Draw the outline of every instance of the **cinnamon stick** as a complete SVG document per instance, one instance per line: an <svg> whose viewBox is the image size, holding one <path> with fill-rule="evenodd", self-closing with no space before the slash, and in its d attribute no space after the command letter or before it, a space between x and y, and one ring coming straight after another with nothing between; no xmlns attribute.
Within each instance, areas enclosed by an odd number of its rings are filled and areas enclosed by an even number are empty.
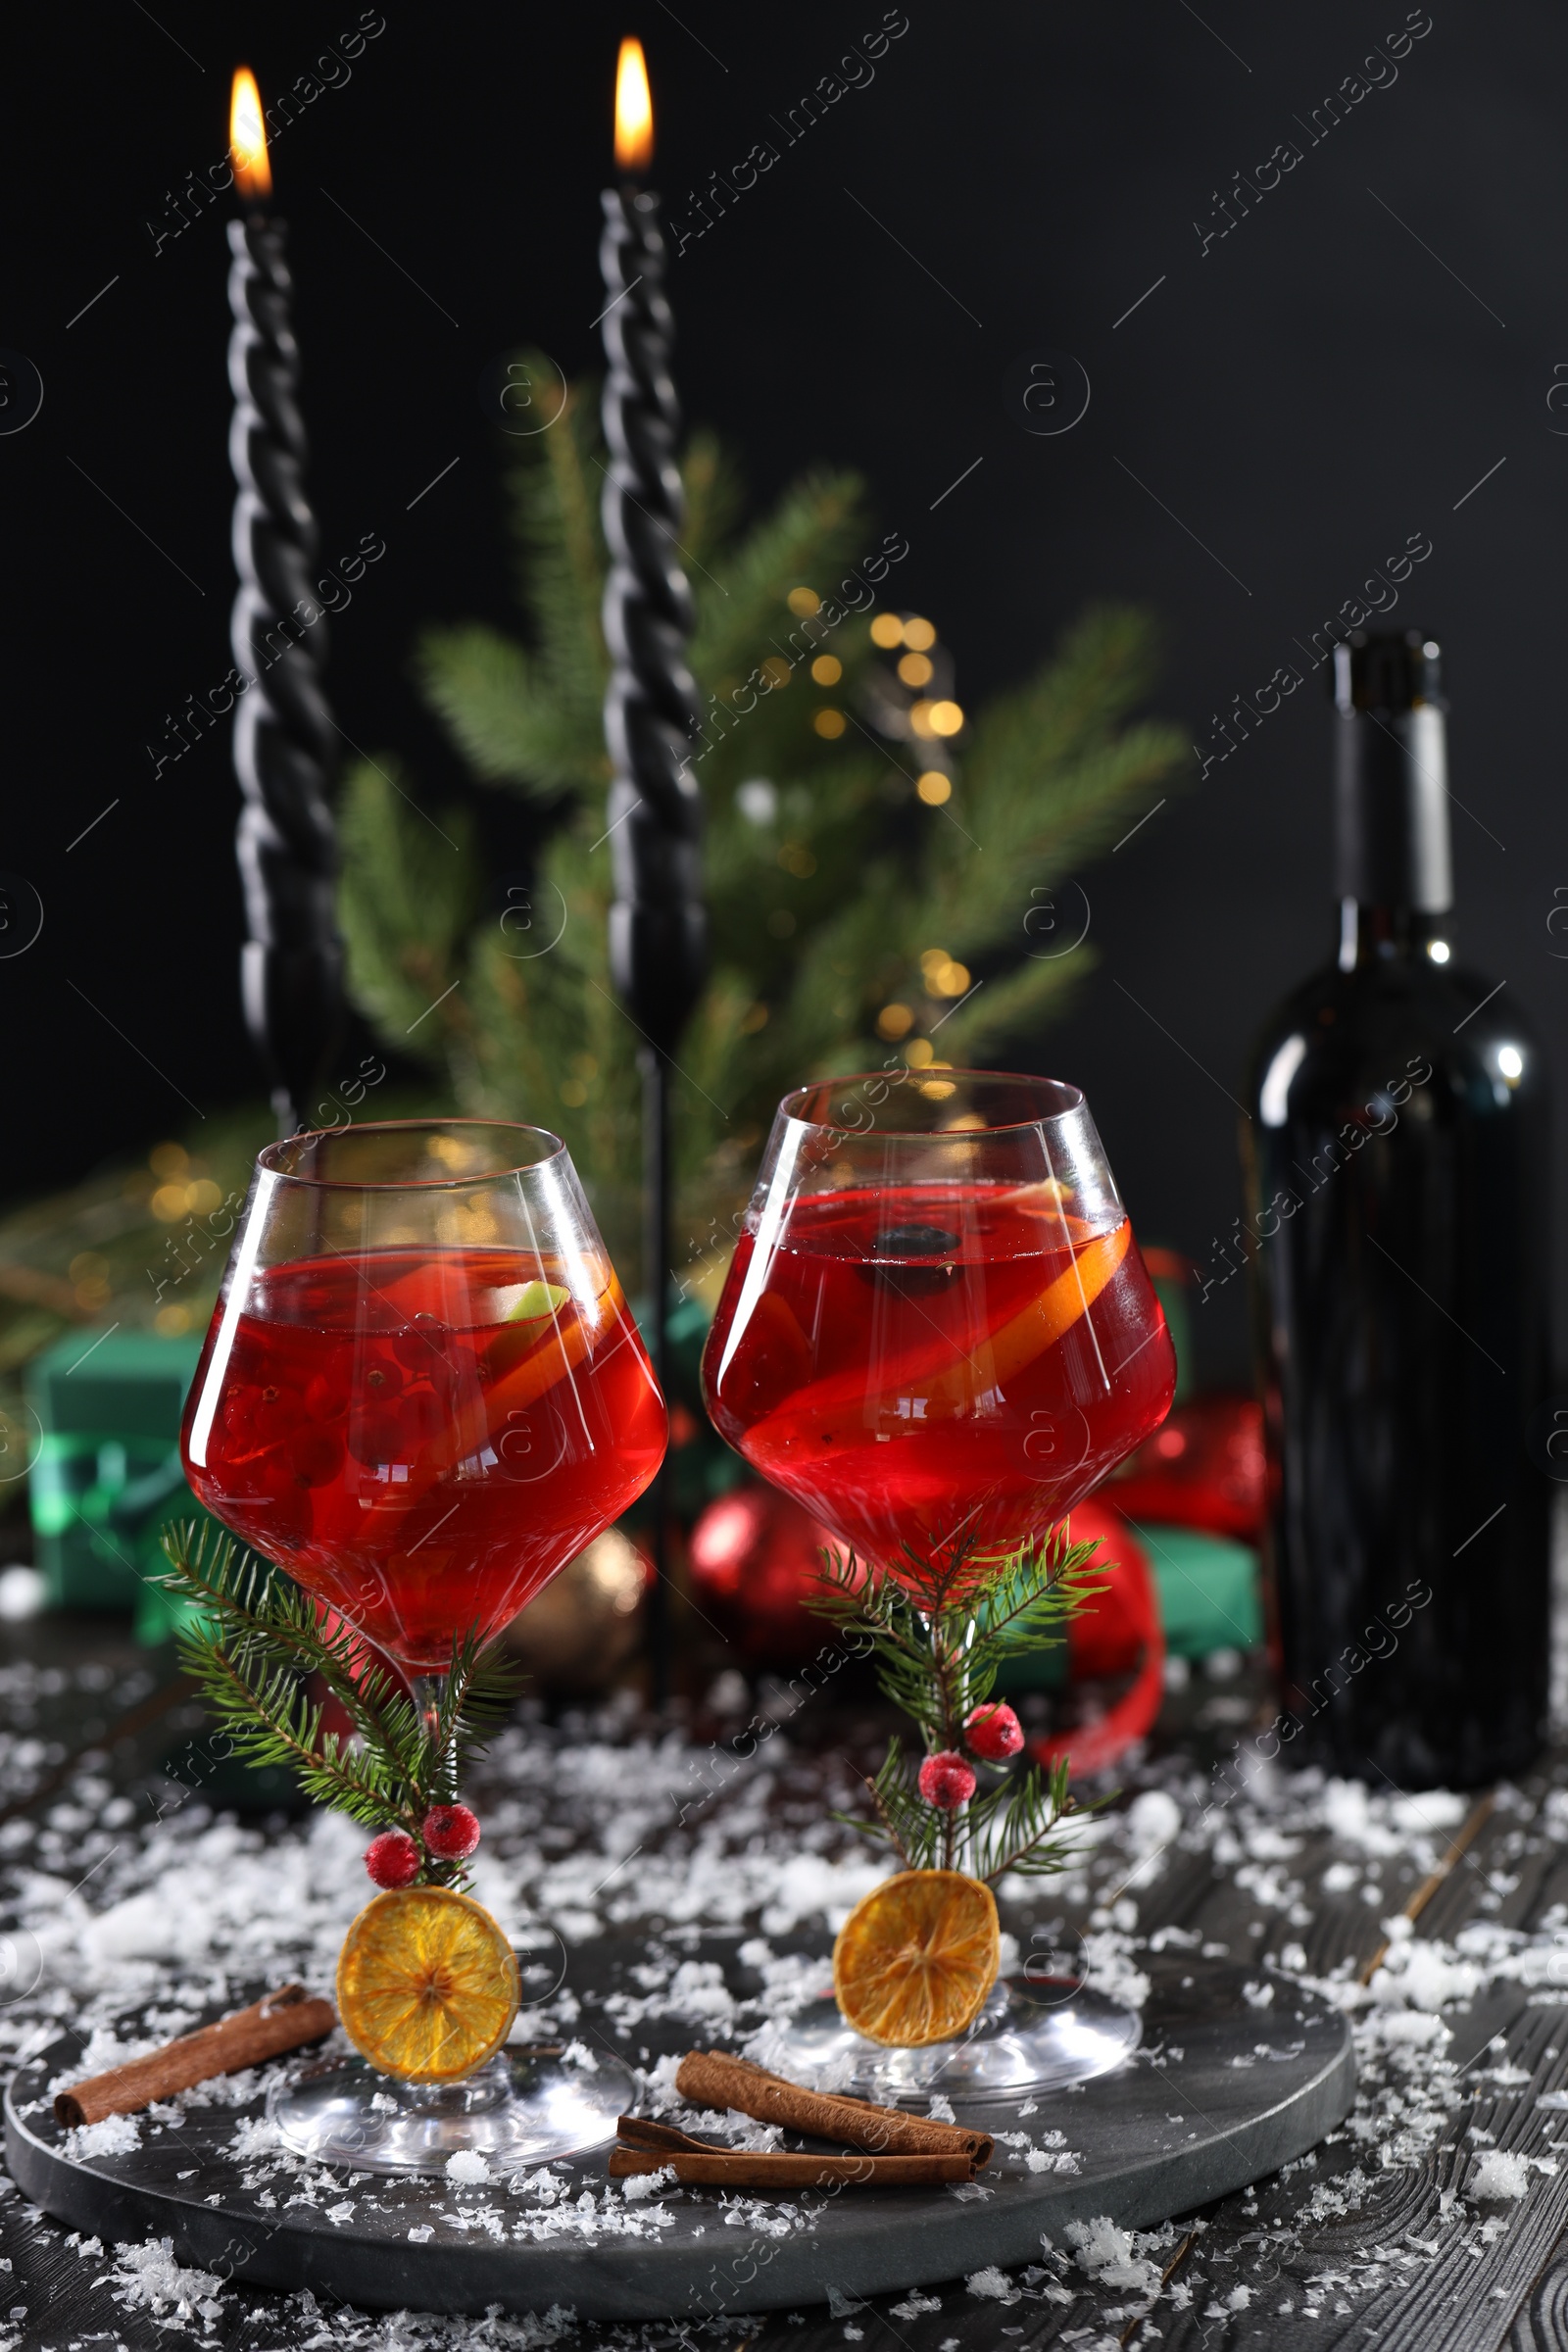
<svg viewBox="0 0 1568 2352"><path fill-rule="evenodd" d="M893 2155L819 2155L713 2149L703 2152L647 2148L618 2143L610 2151L609 2172L612 2179L670 2170L678 2182L741 2188L805 2187L840 2184L872 2186L932 2185L973 2178L973 2160L959 2152Z"/></svg>
<svg viewBox="0 0 1568 2352"><path fill-rule="evenodd" d="M964 2155L978 2169L988 2165L994 2152L994 2138L985 2132L907 2114L836 2093L809 2090L727 2053L692 2051L681 2061L674 2087L691 2104L715 2109L733 2109L764 2122L819 2137L841 2140L878 2155Z"/></svg>
<svg viewBox="0 0 1568 2352"><path fill-rule="evenodd" d="M622 2114L617 2120L617 2136L621 2142L635 2147L693 2152L713 2152L713 2143L702 2140L679 2129L652 2119Z"/></svg>
<svg viewBox="0 0 1568 2352"><path fill-rule="evenodd" d="M806 2152L759 2151L718 2146L653 2119L622 2115L617 2122L617 2142L609 2159L610 2176L618 2178L670 2170L679 2183L756 2187L841 2185L935 2185L973 2179L974 2159L963 2149L896 2154L815 2155Z"/></svg>
<svg viewBox="0 0 1568 2352"><path fill-rule="evenodd" d="M271 1991L254 2003L142 2056L59 2091L53 2105L59 2124L71 2128L136 2111L214 2077L239 2071L322 2037L338 2023L332 2002L308 1996L302 1984L290 1984Z"/></svg>

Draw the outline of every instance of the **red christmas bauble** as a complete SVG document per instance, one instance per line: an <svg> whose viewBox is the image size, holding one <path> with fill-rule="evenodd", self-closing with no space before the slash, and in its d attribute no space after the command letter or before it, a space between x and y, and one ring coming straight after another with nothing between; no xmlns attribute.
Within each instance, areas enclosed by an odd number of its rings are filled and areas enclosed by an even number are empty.
<svg viewBox="0 0 1568 2352"><path fill-rule="evenodd" d="M827 1626L805 1608L804 1597L817 1581L823 1548L844 1549L841 1541L791 1498L767 1487L746 1485L709 1504L696 1523L689 1542L691 1576L697 1602L749 1658L764 1664L791 1664L811 1655L829 1636Z"/></svg>
<svg viewBox="0 0 1568 2352"><path fill-rule="evenodd" d="M1252 1398L1236 1396L1208 1396L1175 1405L1161 1427L1131 1454L1101 1490L1101 1497L1134 1519L1180 1525L1255 1544L1266 1514L1266 1478L1261 1408Z"/></svg>

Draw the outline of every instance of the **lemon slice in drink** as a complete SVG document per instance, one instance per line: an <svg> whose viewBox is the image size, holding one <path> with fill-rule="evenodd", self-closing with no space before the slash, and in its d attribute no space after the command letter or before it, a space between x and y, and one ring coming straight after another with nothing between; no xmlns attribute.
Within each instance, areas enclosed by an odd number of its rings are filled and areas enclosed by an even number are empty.
<svg viewBox="0 0 1568 2352"><path fill-rule="evenodd" d="M506 1319L509 1323L529 1322L557 1313L567 1301L570 1295L567 1290L535 1277L524 1285L517 1299L509 1310Z"/></svg>
<svg viewBox="0 0 1568 2352"><path fill-rule="evenodd" d="M499 1924L479 1903L456 1889L427 1886L380 1892L355 1919L341 1948L335 1989L340 2020L353 2045L377 2071L415 2082L458 2082L487 2062L504 2045L519 2003L516 1959Z"/></svg>

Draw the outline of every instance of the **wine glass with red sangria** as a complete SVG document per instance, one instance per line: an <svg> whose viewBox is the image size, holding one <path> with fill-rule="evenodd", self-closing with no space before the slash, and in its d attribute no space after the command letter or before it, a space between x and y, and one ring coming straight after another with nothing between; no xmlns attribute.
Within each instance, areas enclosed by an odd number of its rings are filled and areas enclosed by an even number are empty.
<svg viewBox="0 0 1568 2352"><path fill-rule="evenodd" d="M650 1363L566 1152L556 1137L526 1126L460 1120L387 1123L294 1137L264 1150L185 1412L181 1448L191 1488L209 1511L393 1662L432 1727L458 1640L489 1640L651 1484L665 1449L666 1414ZM316 2070L274 2112L286 2141L311 2153L384 2169L430 2169L461 2149L532 2162L609 2138L632 2086L623 2069L587 2075L501 2053L466 2082L387 2081L359 2060Z"/></svg>
<svg viewBox="0 0 1568 2352"><path fill-rule="evenodd" d="M1164 1418L1174 1394L1175 1356L1163 1317L1081 1091L1032 1076L946 1069L853 1077L803 1087L781 1102L704 1357L704 1388L714 1426L762 1477L793 1495L859 1556L897 1577L910 1553L930 1569L957 1574L964 1600L983 1610L987 1582L1004 1561L1043 1540ZM977 2094L1075 2079L1118 2062L1137 2035L1137 2020L1036 1970L1001 1983L962 2043L890 2051L849 2033L828 2001L805 2012L792 2033L796 2063L832 2067L886 2097L941 2088Z"/></svg>

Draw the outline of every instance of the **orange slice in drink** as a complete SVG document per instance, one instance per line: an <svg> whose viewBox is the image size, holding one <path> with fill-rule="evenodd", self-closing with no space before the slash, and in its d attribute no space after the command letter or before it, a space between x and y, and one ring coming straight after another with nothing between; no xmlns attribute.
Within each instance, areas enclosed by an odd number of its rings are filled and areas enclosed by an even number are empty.
<svg viewBox="0 0 1568 2352"><path fill-rule="evenodd" d="M947 1338L913 1348L896 1363L877 1368L881 1396L925 1398L925 1420L948 1419L1014 1377L1086 1315L1124 1260L1133 1235L1130 1220L1124 1217L1115 1227L1083 1243L1067 1265L1014 1317L965 1354ZM866 1398L866 1373L858 1370L833 1374L796 1392L746 1432L747 1443L766 1454L773 1411L789 1422L798 1438L824 1441L851 1427L859 1429L876 1419L877 1397Z"/></svg>
<svg viewBox="0 0 1568 2352"><path fill-rule="evenodd" d="M1088 1310L1121 1264L1131 1240L1131 1221L1125 1217L1115 1228L1088 1243L1076 1252L1069 1264L1024 1308L967 1356L939 1375L928 1387L927 1418L938 1417L960 1410L989 1389L1005 1383L1063 1336Z"/></svg>
<svg viewBox="0 0 1568 2352"><path fill-rule="evenodd" d="M866 2038L889 2047L919 2047L956 2037L974 2021L994 1985L1000 1968L1000 1931L996 1901L989 1887L964 1874L941 1869L903 1872L878 1885L858 1904L836 1938L833 1960L835 1993L846 2023Z"/></svg>
<svg viewBox="0 0 1568 2352"><path fill-rule="evenodd" d="M593 1296L568 1295L564 1305L547 1300L544 1311L505 1325L480 1358L481 1385L467 1385L445 1427L423 1447L409 1479L377 1495L363 1527L406 1519L438 1480L460 1462L505 1434L510 1418L525 1409L556 1383L572 1375L591 1352L597 1350L618 1317L629 1322L618 1278L603 1261L592 1268ZM540 1282L539 1292L554 1292L557 1286Z"/></svg>
<svg viewBox="0 0 1568 2352"><path fill-rule="evenodd" d="M626 1306L617 1278L607 1263L592 1268L593 1297L568 1294L546 1282L532 1287L545 1296L543 1309L511 1321L486 1349L482 1359L483 1393L459 1414L442 1449L454 1463L482 1443L487 1431L504 1428L508 1413L526 1406L557 1381L574 1371ZM530 1310L536 1302L525 1290L519 1304Z"/></svg>
<svg viewBox="0 0 1568 2352"><path fill-rule="evenodd" d="M504 2045L518 2006L518 1971L511 1945L496 1920L472 1898L455 1889L427 1886L380 1892L354 1920L341 1949L336 1978L337 2006L344 2030L358 2051L381 2073L414 2082L438 2082L462 2080L489 2060Z"/></svg>

